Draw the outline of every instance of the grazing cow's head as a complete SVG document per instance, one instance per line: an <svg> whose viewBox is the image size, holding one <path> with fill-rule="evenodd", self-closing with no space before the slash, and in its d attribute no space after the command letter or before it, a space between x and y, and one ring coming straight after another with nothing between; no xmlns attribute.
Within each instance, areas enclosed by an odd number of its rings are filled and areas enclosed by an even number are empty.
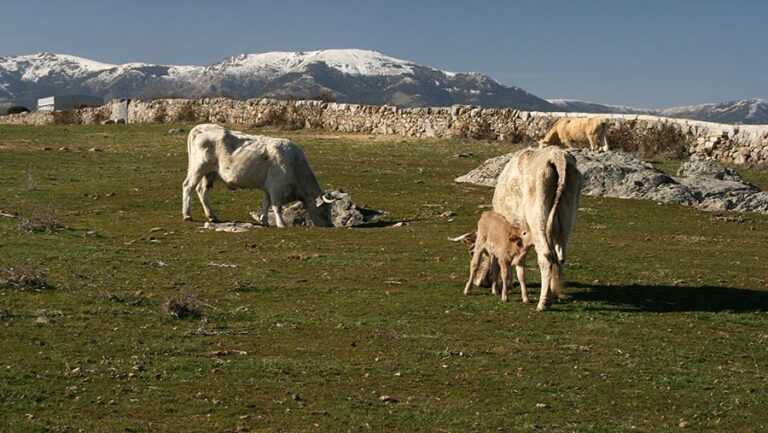
<svg viewBox="0 0 768 433"><path fill-rule="evenodd" d="M315 212L309 212L315 226L322 227L334 227L332 216L332 204L340 198L329 192L325 192L316 198L315 199Z"/></svg>

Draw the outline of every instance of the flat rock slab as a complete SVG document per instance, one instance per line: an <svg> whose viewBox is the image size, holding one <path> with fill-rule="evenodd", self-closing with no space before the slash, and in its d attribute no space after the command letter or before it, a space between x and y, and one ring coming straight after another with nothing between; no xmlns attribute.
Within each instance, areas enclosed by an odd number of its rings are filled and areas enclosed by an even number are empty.
<svg viewBox="0 0 768 433"><path fill-rule="evenodd" d="M755 186L747 182L734 170L711 161L690 161L683 164L674 177L631 155L620 151L595 152L578 148L569 150L576 158L578 167L584 176L585 183L582 191L585 195L642 199L665 203L694 206L704 210L727 210L768 214L768 193L762 192ZM455 181L495 187L497 178L514 153L491 158L469 173L455 179Z"/></svg>
<svg viewBox="0 0 768 433"><path fill-rule="evenodd" d="M219 223L206 222L202 228L212 230L219 232L229 232L236 233L249 231L249 230L258 228L262 228L262 226L257 224L250 223L236 222L217 222Z"/></svg>

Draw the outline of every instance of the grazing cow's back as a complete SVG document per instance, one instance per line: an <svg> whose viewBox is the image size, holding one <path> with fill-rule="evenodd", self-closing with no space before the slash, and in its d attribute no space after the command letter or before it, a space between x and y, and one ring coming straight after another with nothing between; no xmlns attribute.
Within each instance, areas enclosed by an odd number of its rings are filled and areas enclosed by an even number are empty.
<svg viewBox="0 0 768 433"><path fill-rule="evenodd" d="M318 226L332 226L329 203L334 199L324 193L301 148L289 140L263 136L248 135L237 131L230 131L218 125L202 124L193 128L188 135L188 155L189 159L188 174L183 186L183 217L191 220L190 203L191 190L196 187L208 220L218 220L208 201L208 190L217 179L231 189L262 189L265 193L263 208L262 224L267 225L268 210L271 205L275 213L278 226L284 226L281 214L282 205L297 200L302 201L309 212L314 224Z"/></svg>
<svg viewBox="0 0 768 433"><path fill-rule="evenodd" d="M574 146L577 143L588 143L591 150L596 151L602 144L602 150L608 151L608 144L606 135L607 131L607 119L602 117L591 117L587 118L559 118L543 139L539 141L539 146L543 147L555 145L562 145L569 148Z"/></svg>
<svg viewBox="0 0 768 433"><path fill-rule="evenodd" d="M542 149L525 149L516 153L499 176L493 199L493 209L502 214L513 224L521 227L528 225L537 254L542 277L541 292L538 309L543 310L547 308L551 289L555 294L559 294L561 287L562 264L565 260L567 248L575 220L579 197L583 182L583 176L577 169L575 159L565 151L556 147L549 147Z"/></svg>

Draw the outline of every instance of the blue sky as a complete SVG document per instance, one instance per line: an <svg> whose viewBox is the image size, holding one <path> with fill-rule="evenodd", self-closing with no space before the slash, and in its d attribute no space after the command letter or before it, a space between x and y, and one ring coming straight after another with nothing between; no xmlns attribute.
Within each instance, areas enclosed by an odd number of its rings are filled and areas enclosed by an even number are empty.
<svg viewBox="0 0 768 433"><path fill-rule="evenodd" d="M153 63L206 65L235 54L274 51L304 51L334 48L359 48L379 51L385 54L450 71L484 72L504 84L518 86L540 97L574 99L637 107L656 108L757 97L768 98L768 1L613 0L571 1L528 0L524 1L333 1L247 1L77 0L0 0L0 56L30 54L44 51L70 54L110 63L140 61Z"/></svg>

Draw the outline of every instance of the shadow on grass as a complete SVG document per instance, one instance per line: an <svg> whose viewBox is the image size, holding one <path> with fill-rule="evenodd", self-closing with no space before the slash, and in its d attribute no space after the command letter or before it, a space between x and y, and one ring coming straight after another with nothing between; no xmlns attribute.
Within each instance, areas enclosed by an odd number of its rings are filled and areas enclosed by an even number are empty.
<svg viewBox="0 0 768 433"><path fill-rule="evenodd" d="M669 312L761 312L768 311L768 291L763 291L714 286L687 287L683 286L651 285L594 285L575 282L570 282L567 287L574 289L566 292L575 301L604 303L610 305L603 308L596 306L591 306L586 309L595 310Z"/></svg>

